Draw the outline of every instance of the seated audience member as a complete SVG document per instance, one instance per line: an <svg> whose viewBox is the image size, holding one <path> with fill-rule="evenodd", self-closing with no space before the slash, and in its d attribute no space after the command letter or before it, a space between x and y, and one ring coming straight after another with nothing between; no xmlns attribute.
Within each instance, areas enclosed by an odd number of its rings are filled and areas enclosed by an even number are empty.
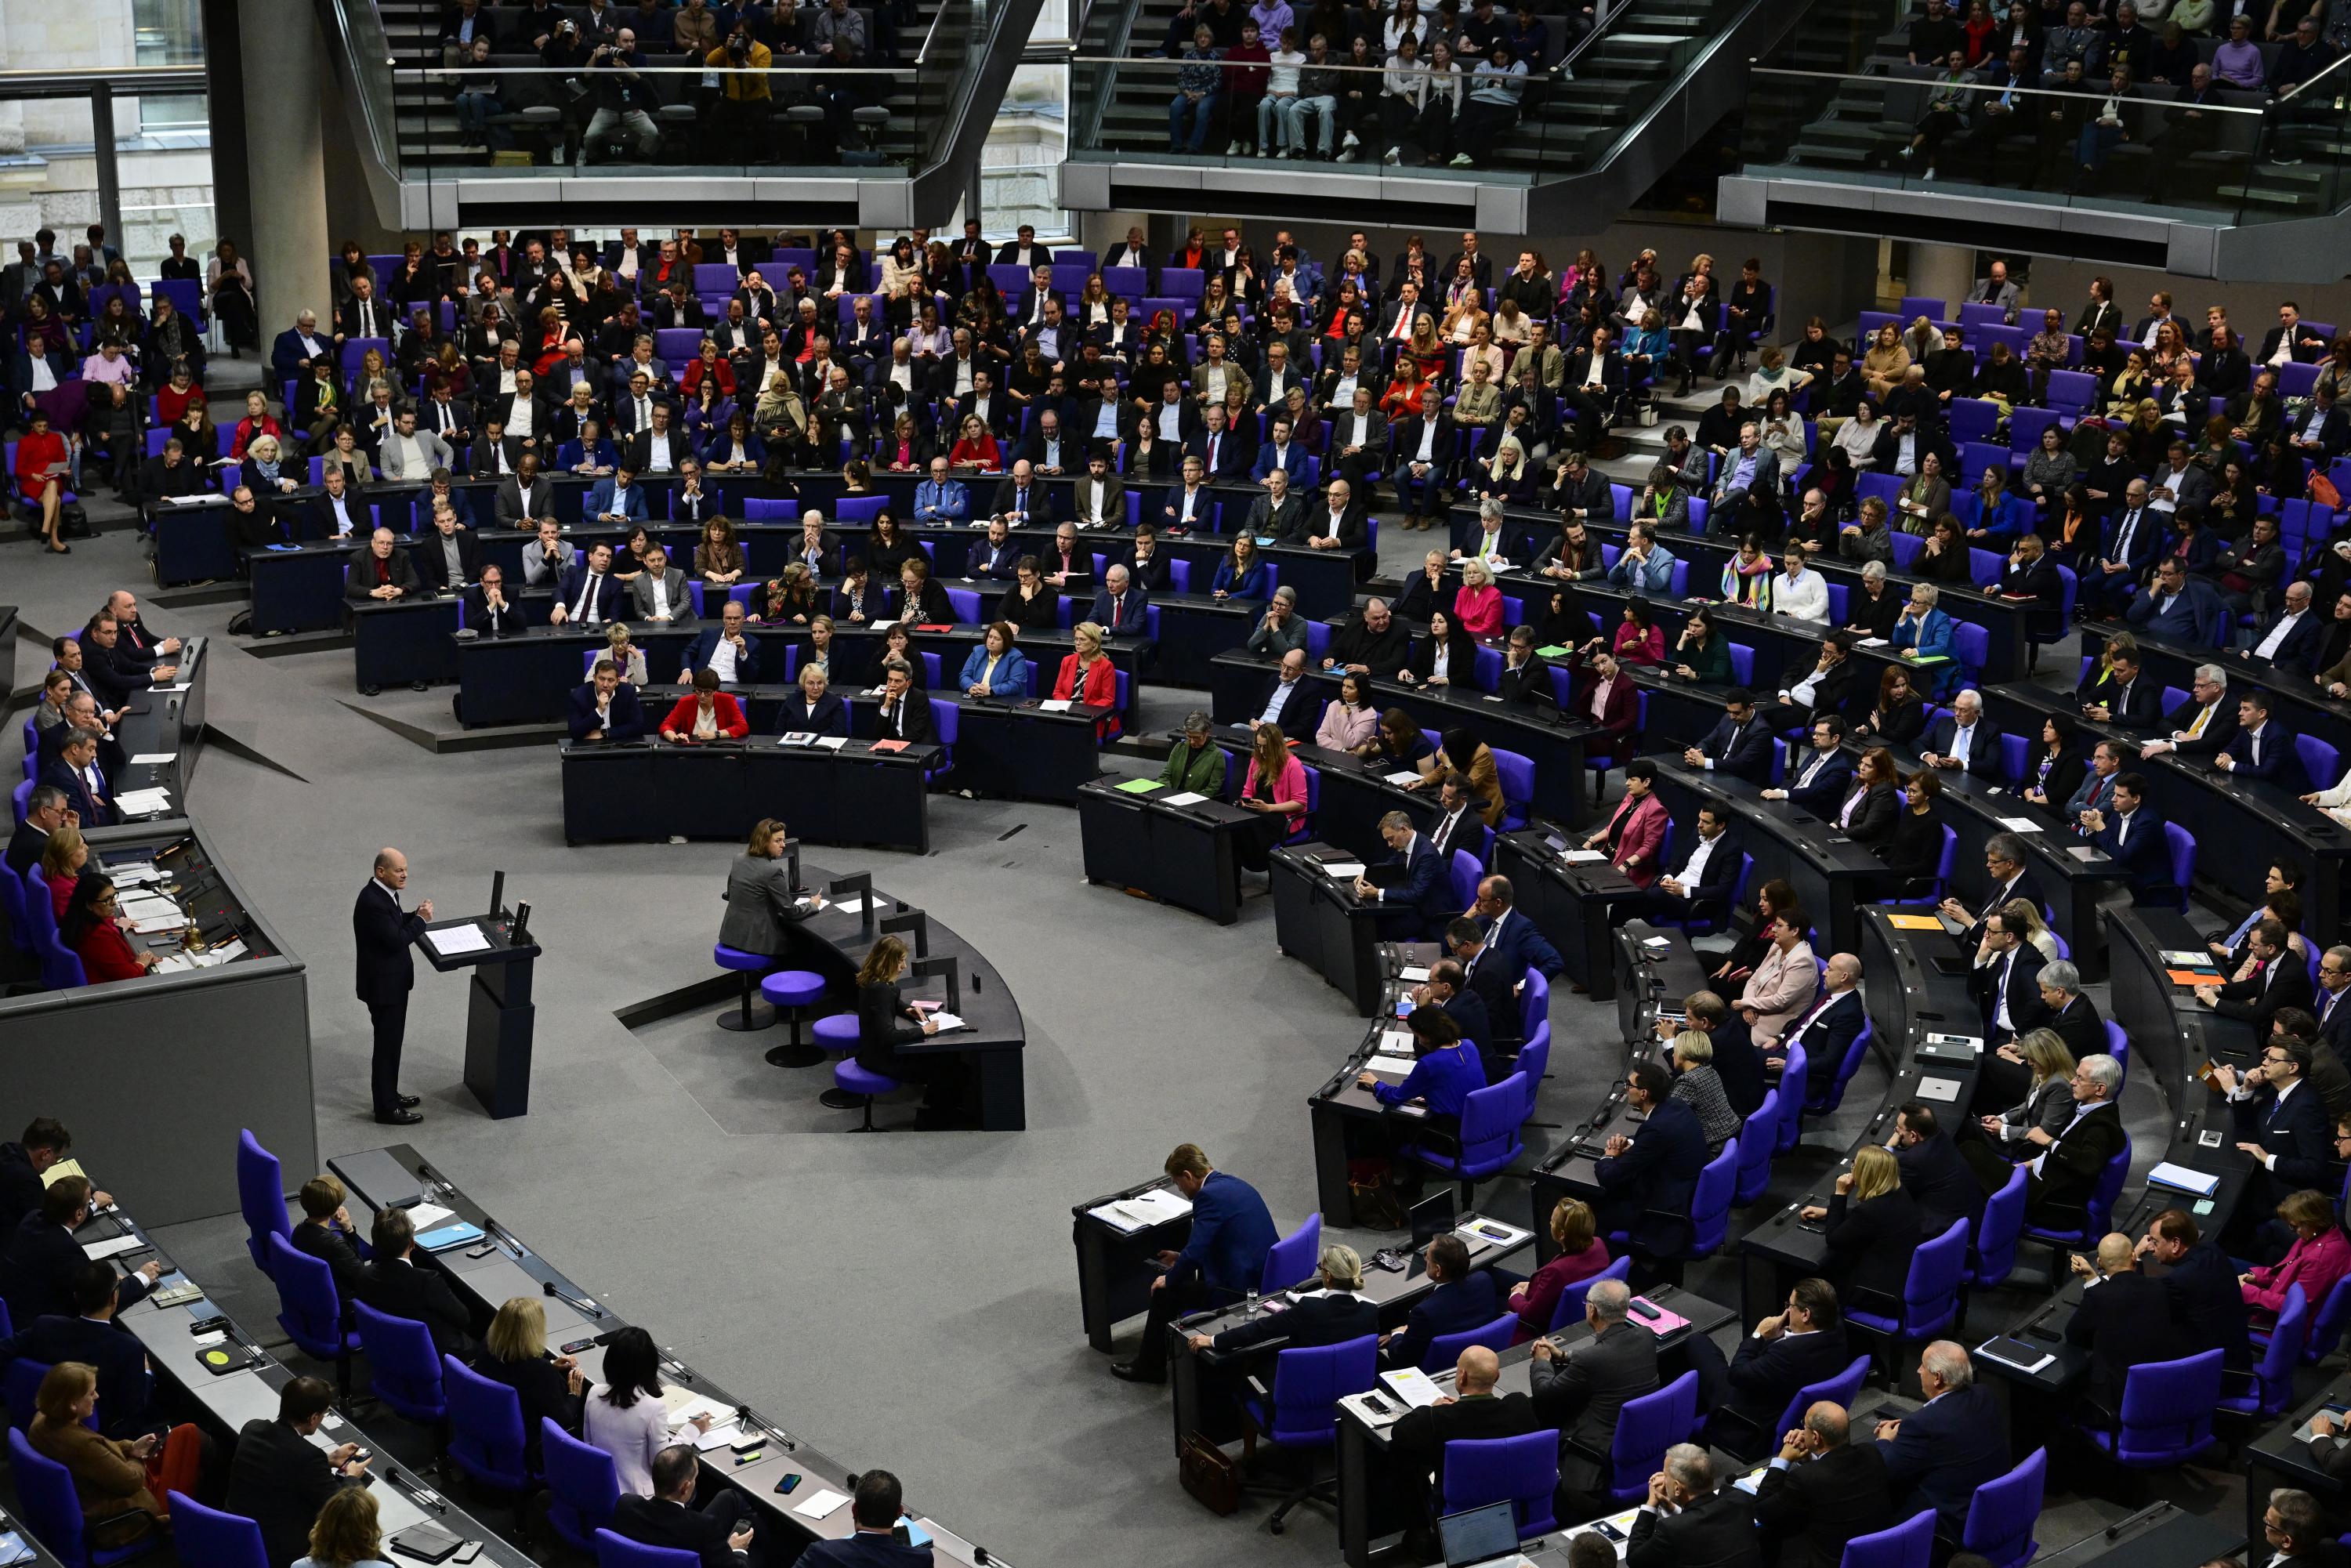
<svg viewBox="0 0 2351 1568"><path fill-rule="evenodd" d="M1656 774L1655 761L1638 757L1625 765L1625 793L1607 823L1585 838L1583 848L1604 852L1614 868L1635 886L1646 890L1657 881L1661 873L1659 858L1668 821L1667 809L1655 791Z"/></svg>
<svg viewBox="0 0 2351 1568"><path fill-rule="evenodd" d="M2078 1061L2072 1081L2075 1103L2074 1114L2064 1129L2053 1134L2033 1128L2025 1140L2037 1147L2027 1188L2027 1223L2062 1228L2069 1222L2078 1225L2085 1204L2108 1160L2126 1147L2127 1142L2116 1101L2123 1081L2120 1064L2111 1056L2098 1052Z"/></svg>
<svg viewBox="0 0 2351 1568"><path fill-rule="evenodd" d="M1512 1343L1520 1343L1549 1331L1562 1299L1573 1287L1604 1271L1612 1260L1605 1241L1598 1236L1596 1216L1582 1199L1564 1198L1553 1206L1547 1225L1558 1252L1530 1277L1513 1285L1509 1293L1506 1307L1520 1318Z"/></svg>
<svg viewBox="0 0 2351 1568"><path fill-rule="evenodd" d="M2085 812L2082 821L2093 845L2124 867L2137 902L2170 896L2175 887L2168 841L2161 817L2145 803L2147 781L2137 773L2122 773L2112 781L2114 810Z"/></svg>
<svg viewBox="0 0 2351 1568"><path fill-rule="evenodd" d="M1802 1044L1815 1071L1833 1074L1842 1070L1843 1062L1859 1035L1864 1020L1864 1008L1859 988L1862 973L1860 959L1851 953L1832 955L1822 973L1823 989L1780 1036L1766 1035L1753 1042L1752 1050L1760 1055L1759 1066L1775 1070L1783 1065L1792 1047ZM1718 1062L1721 1061L1721 1049L1718 1046Z"/></svg>
<svg viewBox="0 0 2351 1568"><path fill-rule="evenodd" d="M1954 1134L1954 1140L1986 1192L1995 1191L2008 1181L2014 1160L2030 1148L2026 1134L2036 1127L2053 1137L2071 1123L2074 1106L2071 1080L2077 1061L2065 1040L2054 1029L2043 1026L1999 1048L1997 1055L2023 1074L2024 1091L2018 1102L1998 1112L1981 1114ZM1977 1105L1996 1104L2008 1094L1979 1084Z"/></svg>
<svg viewBox="0 0 2351 1568"><path fill-rule="evenodd" d="M75 1281L80 1265L88 1260L71 1234L89 1219L92 1188L85 1176L62 1176L47 1185L39 1207L25 1216L0 1257L0 1294L14 1322L26 1325L46 1315L68 1316L74 1312ZM127 1309L143 1299L162 1272L162 1264L151 1259L121 1280L117 1288L117 1309Z"/></svg>
<svg viewBox="0 0 2351 1568"><path fill-rule="evenodd" d="M357 1457L360 1444L349 1441L327 1449L309 1441L334 1404L334 1387L323 1379L299 1375L280 1389L276 1417L257 1417L244 1424L235 1444L223 1510L255 1521L260 1530L266 1559L274 1568L297 1562L308 1548L311 1530L327 1501L341 1490L364 1486L371 1459Z"/></svg>
<svg viewBox="0 0 2351 1568"><path fill-rule="evenodd" d="M1156 1260L1165 1271L1152 1283L1144 1337L1134 1359L1113 1365L1113 1375L1130 1382L1159 1382L1165 1376L1165 1327L1178 1316L1217 1301L1230 1302L1259 1286L1265 1260L1279 1236L1262 1197L1245 1180L1214 1169L1200 1146L1186 1142L1170 1153L1163 1167L1179 1194L1193 1204L1192 1230L1182 1252L1161 1252Z"/></svg>
<svg viewBox="0 0 2351 1568"><path fill-rule="evenodd" d="M661 739L674 743L705 742L721 738L740 739L749 735L749 724L735 695L719 690L721 680L717 670L705 664L692 674L693 692L680 698L660 724Z"/></svg>
<svg viewBox="0 0 2351 1568"><path fill-rule="evenodd" d="M39 1382L34 1399L35 1415L25 1435L33 1449L68 1469L81 1510L88 1547L104 1551L122 1549L147 1537L158 1528L166 1508L151 1489L150 1462L164 1441L151 1432L132 1439L105 1437L89 1423L99 1408L99 1380L94 1367L76 1360L53 1364ZM165 1454L155 1480L165 1488L193 1486L196 1429L190 1426Z"/></svg>
<svg viewBox="0 0 2351 1568"><path fill-rule="evenodd" d="M1376 906L1381 935L1386 940L1416 941L1434 939L1450 916L1449 864L1434 841L1416 831L1411 818L1403 811L1390 811L1381 818L1376 829L1391 852L1388 860L1355 878L1353 890L1358 900ZM1376 883L1368 873L1377 869L1383 874Z"/></svg>
<svg viewBox="0 0 2351 1568"><path fill-rule="evenodd" d="M1769 946L1734 1004L1739 1009L1755 1038L1778 1037L1806 1012L1818 988L1819 974L1812 949L1803 936L1805 919L1801 910L1788 909L1774 915L1766 932Z"/></svg>
<svg viewBox="0 0 2351 1568"><path fill-rule="evenodd" d="M1382 1360L1389 1367L1422 1366L1433 1339L1482 1326L1498 1317L1495 1281L1489 1270L1471 1270L1468 1249L1459 1237L1447 1231L1426 1244L1426 1270L1436 1287L1412 1306L1405 1326L1383 1335Z"/></svg>
<svg viewBox="0 0 2351 1568"><path fill-rule="evenodd" d="M2242 1279L2243 1298L2262 1325L2273 1324L2289 1290L2301 1285L2306 1301L2324 1303L2335 1284L2351 1271L2351 1239L2346 1239L2326 1196L2308 1189L2288 1195L2276 1207L2276 1217L2293 1232L2294 1241L2279 1262L2252 1268Z"/></svg>
<svg viewBox="0 0 2351 1568"><path fill-rule="evenodd" d="M380 1313L424 1322L439 1353L465 1359L475 1352L470 1316L439 1270L418 1267L414 1260L414 1228L405 1209L388 1207L378 1211L371 1227L371 1242L372 1254L360 1299Z"/></svg>
<svg viewBox="0 0 2351 1568"><path fill-rule="evenodd" d="M661 1354L648 1332L632 1324L617 1331L604 1352L601 1384L582 1402L582 1439L611 1456L622 1496L653 1496L653 1465L670 1442L670 1429L660 1376ZM707 1430L712 1421L706 1414L695 1416L691 1423L697 1434Z"/></svg>
<svg viewBox="0 0 2351 1568"><path fill-rule="evenodd" d="M830 680L824 666L810 662L801 665L794 693L785 700L778 727L784 734L804 733L846 737L850 734L850 711L841 696L829 691Z"/></svg>
<svg viewBox="0 0 2351 1568"><path fill-rule="evenodd" d="M1883 1312L1889 1301L1899 1303L1907 1277L1910 1255L1927 1238L1922 1207L1902 1183L1900 1164L1888 1149L1867 1144L1855 1153L1851 1168L1837 1176L1829 1206L1805 1206L1800 1217L1808 1221L1823 1221L1827 1255L1823 1270L1844 1303Z"/></svg>
<svg viewBox="0 0 2351 1568"><path fill-rule="evenodd" d="M87 1364L97 1377L100 1429L113 1437L135 1437L152 1429L149 1415L152 1384L141 1342L116 1323L117 1271L104 1260L86 1260L73 1270L69 1314L47 1314L19 1325L13 1336L0 1340L0 1376L17 1360L49 1365L66 1362Z"/></svg>
<svg viewBox="0 0 2351 1568"><path fill-rule="evenodd" d="M1650 1478L1646 1502L1633 1521L1625 1562L1627 1568L1685 1568L1704 1563L1722 1568L1764 1568L1759 1538L1746 1495L1736 1488L1715 1489L1713 1465L1705 1448L1692 1443L1678 1443L1666 1450L1662 1470Z"/></svg>
<svg viewBox="0 0 2351 1568"><path fill-rule="evenodd" d="M1415 1066L1400 1084L1385 1083L1367 1071L1359 1075L1358 1083L1384 1105L1420 1104L1426 1111L1421 1124L1435 1133L1457 1135L1468 1095L1488 1086L1486 1071L1475 1042L1463 1038L1456 1021L1437 1006L1416 1007L1405 1021L1413 1040Z"/></svg>
<svg viewBox="0 0 2351 1568"><path fill-rule="evenodd" d="M1985 1195L1949 1134L1938 1124L1932 1107L1913 1101L1898 1107L1892 1147L1901 1170L1903 1185L1919 1206L1927 1239L1940 1235L1954 1219L1965 1219L1972 1225L1980 1219Z"/></svg>
<svg viewBox="0 0 2351 1568"><path fill-rule="evenodd" d="M972 648L957 678L957 686L969 698L1017 702L1029 696L1031 676L1029 662L1017 646L1018 628L1008 622L991 622L983 634L982 644Z"/></svg>
<svg viewBox="0 0 2351 1568"><path fill-rule="evenodd" d="M2090 1423L2111 1430L2118 1422L2127 1374L2134 1365L2177 1359L2187 1354L2161 1281L2137 1272L2133 1241L2126 1234L2110 1233L2100 1239L2093 1259L2075 1254L2070 1260L2071 1272L2085 1285L2064 1333L2066 1343L2087 1349L2091 1364L2086 1390Z"/></svg>
<svg viewBox="0 0 2351 1568"><path fill-rule="evenodd" d="M1671 1043L1671 1065L1675 1079L1670 1097L1688 1106L1698 1115L1711 1156L1737 1134L1742 1119L1728 1102L1721 1081L1712 1066L1712 1045L1707 1032L1686 1029L1675 1036Z"/></svg>
<svg viewBox="0 0 2351 1568"><path fill-rule="evenodd" d="M721 944L751 953L780 956L789 950L789 928L824 906L824 894L820 891L802 898L801 890L793 884L785 823L775 818L765 818L753 826L744 852L730 868L719 937Z"/></svg>
<svg viewBox="0 0 2351 1568"><path fill-rule="evenodd" d="M1364 1270L1360 1256L1353 1249L1335 1243L1322 1248L1311 1289L1280 1314L1266 1313L1211 1335L1195 1333L1186 1337L1191 1350L1234 1354L1277 1339L1286 1347L1311 1347L1340 1343L1379 1332L1377 1305L1364 1295Z"/></svg>
<svg viewBox="0 0 2351 1568"><path fill-rule="evenodd" d="M651 1469L653 1495L624 1494L614 1508L611 1528L622 1538L651 1546L691 1553L704 1568L746 1568L755 1531L749 1516L754 1506L739 1487L717 1486L699 1510L694 1505L701 1462L694 1444L682 1443L664 1448L655 1456Z"/></svg>
<svg viewBox="0 0 2351 1568"><path fill-rule="evenodd" d="M1661 1018L1656 1028L1660 1040L1668 1040L1685 1029L1707 1033L1713 1051L1713 1065L1731 1105L1743 1119L1760 1107L1767 1092L1767 1061L1742 1018L1734 1017L1726 1000L1709 989L1689 993L1683 1000L1684 1021L1677 1026Z"/></svg>
<svg viewBox="0 0 2351 1568"><path fill-rule="evenodd" d="M1610 903L1610 919L1617 925L1635 918L1667 924L1708 918L1720 925L1728 923L1730 902L1742 873L1743 849L1728 831L1729 809L1720 803L1708 801L1701 805L1696 817L1696 831L1677 861L1651 888Z"/></svg>
<svg viewBox="0 0 2351 1568"><path fill-rule="evenodd" d="M1907 1518L1929 1508L1938 1514L1937 1533L1956 1540L1963 1528L1969 1506L1977 1490L2005 1473L2011 1465L2007 1418L1997 1399L1975 1383L1972 1364L1963 1345L1939 1339L1923 1348L1917 1379L1926 1402L1909 1414L1878 1420L1873 1438L1884 1462L1886 1483L1897 1499L1896 1517Z"/></svg>
<svg viewBox="0 0 2351 1568"><path fill-rule="evenodd" d="M1441 1498L1447 1444L1457 1441L1519 1437L1541 1429L1531 1397L1521 1392L1499 1396L1494 1390L1501 1370L1496 1352L1475 1344L1465 1349L1458 1359L1452 1396L1409 1411L1395 1426L1390 1438L1390 1479L1400 1516L1416 1523L1416 1533L1424 1535L1431 1486Z"/></svg>
<svg viewBox="0 0 2351 1568"><path fill-rule="evenodd" d="M389 1568L380 1515L380 1506L372 1491L364 1487L346 1487L328 1496L308 1534L308 1552L292 1568Z"/></svg>
<svg viewBox="0 0 2351 1568"><path fill-rule="evenodd" d="M346 1206L346 1191L339 1178L322 1175L304 1183L297 1197L305 1218L291 1229L290 1243L299 1251L329 1262L339 1292L346 1301L359 1299L369 1277L359 1250L356 1228Z"/></svg>
<svg viewBox="0 0 2351 1568"><path fill-rule="evenodd" d="M1687 1343L1691 1364L1699 1375L1698 1406L1708 1415L1708 1434L1710 1441L1771 1440L1782 1413L1802 1388L1837 1376L1852 1360L1836 1291L1824 1279L1807 1278L1794 1283L1782 1311L1760 1321L1728 1361L1710 1339L1701 1351L1695 1336Z"/></svg>
<svg viewBox="0 0 2351 1568"><path fill-rule="evenodd" d="M1772 1460L1759 1480L1753 1512L1767 1546L1777 1545L1782 1568L1840 1568L1847 1542L1857 1536L1875 1534L1896 1522L1896 1510L1886 1482L1883 1454L1876 1444L1849 1442L1849 1416L1844 1407L1823 1400L1803 1412L1802 1425L1785 1434Z"/></svg>
<svg viewBox="0 0 2351 1568"><path fill-rule="evenodd" d="M1186 716L1180 738L1171 748L1158 777L1160 782L1175 790L1193 792L1215 798L1222 797L1228 768L1226 753L1213 742L1213 722L1206 711L1195 710Z"/></svg>
<svg viewBox="0 0 2351 1568"><path fill-rule="evenodd" d="M1705 1132L1695 1112L1673 1097L1667 1067L1652 1060L1635 1062L1626 1074L1626 1104L1648 1116L1636 1141L1619 1134L1610 1136L1593 1172L1604 1195L1598 1211L1604 1232L1629 1234L1638 1266L1646 1259L1670 1259L1682 1251L1689 1236L1688 1216L1698 1177L1708 1158Z"/></svg>
<svg viewBox="0 0 2351 1568"><path fill-rule="evenodd" d="M1541 1424L1561 1431L1561 1517L1594 1517L1611 1509L1601 1490L1606 1473L1600 1457L1609 1454L1623 1406L1661 1387L1656 1335L1628 1321L1632 1288L1623 1281L1600 1281L1586 1292L1583 1316L1593 1336L1562 1353L1547 1339L1538 1339L1531 1347L1531 1396Z"/></svg>
<svg viewBox="0 0 2351 1568"><path fill-rule="evenodd" d="M2142 1265L2164 1282L2170 1314L2182 1331L2186 1354L2219 1348L2224 1352L2224 1367L2243 1373L2252 1364L2249 1333L2250 1310L2243 1298L2239 1275L2231 1260L2213 1242L2204 1239L2193 1218L2184 1209L2169 1208L2156 1215L2136 1248Z"/></svg>
<svg viewBox="0 0 2351 1568"><path fill-rule="evenodd" d="M541 1418L549 1419L575 1437L580 1433L586 1379L573 1356L555 1354L548 1350L544 1309L538 1298L518 1295L499 1306L485 1334L483 1347L471 1364L474 1372L515 1389L521 1406L526 1455L536 1474L542 1443Z"/></svg>
<svg viewBox="0 0 2351 1568"><path fill-rule="evenodd" d="M637 689L622 681L620 669L611 658L598 658L588 682L569 692L569 729L573 741L602 740L618 742L639 738L645 733L646 724Z"/></svg>
<svg viewBox="0 0 2351 1568"><path fill-rule="evenodd" d="M69 1155L72 1136L59 1121L46 1115L33 1118L16 1142L0 1143L0 1239L11 1236L26 1215L39 1209L47 1186L42 1174ZM92 1201L101 1208L111 1203L110 1195L95 1192Z"/></svg>
<svg viewBox="0 0 2351 1568"><path fill-rule="evenodd" d="M893 1472L871 1468L860 1474L852 1504L852 1532L847 1539L815 1541L796 1560L800 1568L931 1568L935 1559L931 1547L896 1541L893 1532L906 1513L901 1482Z"/></svg>

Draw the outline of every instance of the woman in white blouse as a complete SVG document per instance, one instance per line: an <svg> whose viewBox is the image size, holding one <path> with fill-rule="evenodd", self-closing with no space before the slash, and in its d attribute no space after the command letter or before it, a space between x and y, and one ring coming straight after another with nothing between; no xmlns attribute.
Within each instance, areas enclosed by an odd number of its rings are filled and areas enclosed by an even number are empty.
<svg viewBox="0 0 2351 1568"><path fill-rule="evenodd" d="M1830 619L1830 599L1825 580L1821 573L1808 569L1803 550L1792 548L1782 558L1782 570L1773 582L1773 607L1778 613L1825 626Z"/></svg>
<svg viewBox="0 0 2351 1568"><path fill-rule="evenodd" d="M2347 772L2333 788L2301 796L2303 802L2320 808L2339 823L2351 827L2351 770Z"/></svg>
<svg viewBox="0 0 2351 1568"><path fill-rule="evenodd" d="M611 1456L620 1490L623 1494L653 1496L652 1461L673 1439L659 1375L660 1356L649 1332L634 1324L619 1330L606 1349L602 1367L605 1383L587 1396L583 1409L583 1434L587 1441ZM697 1434L709 1430L710 1416L702 1414L689 1423Z"/></svg>

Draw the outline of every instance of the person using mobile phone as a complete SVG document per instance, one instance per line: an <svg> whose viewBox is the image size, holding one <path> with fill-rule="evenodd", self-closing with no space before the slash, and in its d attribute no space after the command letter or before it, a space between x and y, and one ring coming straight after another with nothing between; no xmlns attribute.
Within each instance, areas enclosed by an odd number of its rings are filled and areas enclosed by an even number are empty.
<svg viewBox="0 0 2351 1568"><path fill-rule="evenodd" d="M906 1515L900 1479L886 1470L870 1469L856 1478L852 1511L853 1531L847 1539L819 1541L809 1546L797 1560L802 1568L930 1568L935 1557L929 1544L914 1545L900 1534Z"/></svg>
<svg viewBox="0 0 2351 1568"><path fill-rule="evenodd" d="M699 1472L698 1454L691 1442L665 1447L653 1459L651 1473L654 1495L622 1495L615 1508L611 1527L615 1533L640 1543L694 1552L705 1568L747 1568L755 1531L749 1516L754 1508L747 1494L733 1487L718 1488L700 1509L694 1504Z"/></svg>

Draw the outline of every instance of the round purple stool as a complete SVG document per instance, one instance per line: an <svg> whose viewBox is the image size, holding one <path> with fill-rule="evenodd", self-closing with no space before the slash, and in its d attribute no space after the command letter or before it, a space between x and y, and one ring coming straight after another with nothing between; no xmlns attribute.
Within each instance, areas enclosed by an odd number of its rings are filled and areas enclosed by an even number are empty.
<svg viewBox="0 0 2351 1568"><path fill-rule="evenodd" d="M858 1046L861 1031L858 1019L853 1011L829 1015L818 1019L813 1027L816 1046L826 1054L837 1057L852 1057ZM856 1110L859 1105L860 1095L837 1087L826 1089L820 1096L820 1103L835 1110Z"/></svg>
<svg viewBox="0 0 2351 1568"><path fill-rule="evenodd" d="M723 969L737 972L741 977L741 990L738 1009L716 1017L717 1026L731 1031L756 1031L771 1027L778 1019L773 1009L755 1008L753 1002L758 976L774 967L778 960L771 956L758 954L719 944L714 946L714 961Z"/></svg>
<svg viewBox="0 0 2351 1568"><path fill-rule="evenodd" d="M783 1017L788 1017L792 1036L789 1043L771 1048L765 1054L765 1061L773 1066L795 1068L810 1067L826 1059L824 1051L802 1043L800 1011L821 999L827 986L821 975L803 970L780 970L765 976L758 985L762 996Z"/></svg>
<svg viewBox="0 0 2351 1568"><path fill-rule="evenodd" d="M862 1068L852 1057L835 1063L833 1071L836 1091L860 1099L863 1113L862 1124L851 1132L878 1132L891 1129L875 1127L872 1119L872 1099L875 1095L893 1092L900 1087L898 1082Z"/></svg>

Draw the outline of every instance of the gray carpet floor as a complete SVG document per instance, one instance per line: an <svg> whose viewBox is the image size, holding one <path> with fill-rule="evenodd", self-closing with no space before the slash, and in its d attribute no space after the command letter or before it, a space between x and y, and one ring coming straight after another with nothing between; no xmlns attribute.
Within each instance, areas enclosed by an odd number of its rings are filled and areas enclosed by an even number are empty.
<svg viewBox="0 0 2351 1568"><path fill-rule="evenodd" d="M428 1115L409 1139L516 1232L684 1357L852 1466L883 1464L902 1475L913 1503L1023 1568L1335 1562L1336 1532L1311 1510L1271 1539L1256 1503L1228 1521L1204 1511L1177 1487L1165 1393L1117 1384L1080 1334L1071 1206L1154 1174L1170 1146L1190 1139L1260 1188L1285 1229L1313 1203L1306 1100L1363 1029L1335 990L1273 950L1270 901L1255 895L1234 928L1082 883L1075 815L1066 808L935 799L933 853L922 857L811 850L820 863L858 870L977 941L1016 991L1028 1022L1028 1132L846 1136L854 1118L815 1103L827 1074L768 1068L758 1055L775 1038L723 1033L700 1011L632 1032L614 1011L709 976L728 844L565 848L550 747L434 756L368 717L368 710L446 714L447 692L356 696L347 652L260 659L224 634L214 644L208 717L224 745L208 750L187 802L214 847L310 971L320 1150L331 1155L386 1142L366 1113L367 1017L351 995L348 911L379 844L408 852L413 893L451 910L480 904L494 867L534 910L541 959L534 1110L520 1121L488 1122L460 1086L464 994L455 980L423 974L411 1016L405 1082ZM9 544L4 590L29 634L77 626L110 589L150 580L137 536L120 526L59 559ZM1554 1055L1538 1120L1577 1120L1622 1065L1613 1013L1562 991L1554 999ZM276 1306L230 1218L173 1228L165 1244L245 1323L268 1330ZM220 634L235 606L144 592L151 626ZM2113 1503L2054 1499L2040 1539L2056 1546L2126 1511ZM1525 1216L1525 1182L1504 1177L1481 1194L1496 1213ZM1164 730L1198 694L1149 694L1144 724ZM2194 1506L2237 1517L2231 1483L2194 1488ZM1813 1134L1823 1149L1842 1145L1864 1118L1851 1110ZM1975 1303L1972 1327L1988 1333L2018 1305L1993 1296ZM1875 1107L1884 1084L1873 1063L1854 1084L1848 1105ZM1419 553L1426 537L1389 532L1389 570ZM1794 1195L1830 1155L1782 1172L1778 1198ZM1691 1286L1732 1289L1727 1263L1693 1270ZM2150 1137L2163 1114L2149 1094L2130 1117ZM18 650L20 677L47 655L28 643ZM227 1147L187 1156L228 1163Z"/></svg>

